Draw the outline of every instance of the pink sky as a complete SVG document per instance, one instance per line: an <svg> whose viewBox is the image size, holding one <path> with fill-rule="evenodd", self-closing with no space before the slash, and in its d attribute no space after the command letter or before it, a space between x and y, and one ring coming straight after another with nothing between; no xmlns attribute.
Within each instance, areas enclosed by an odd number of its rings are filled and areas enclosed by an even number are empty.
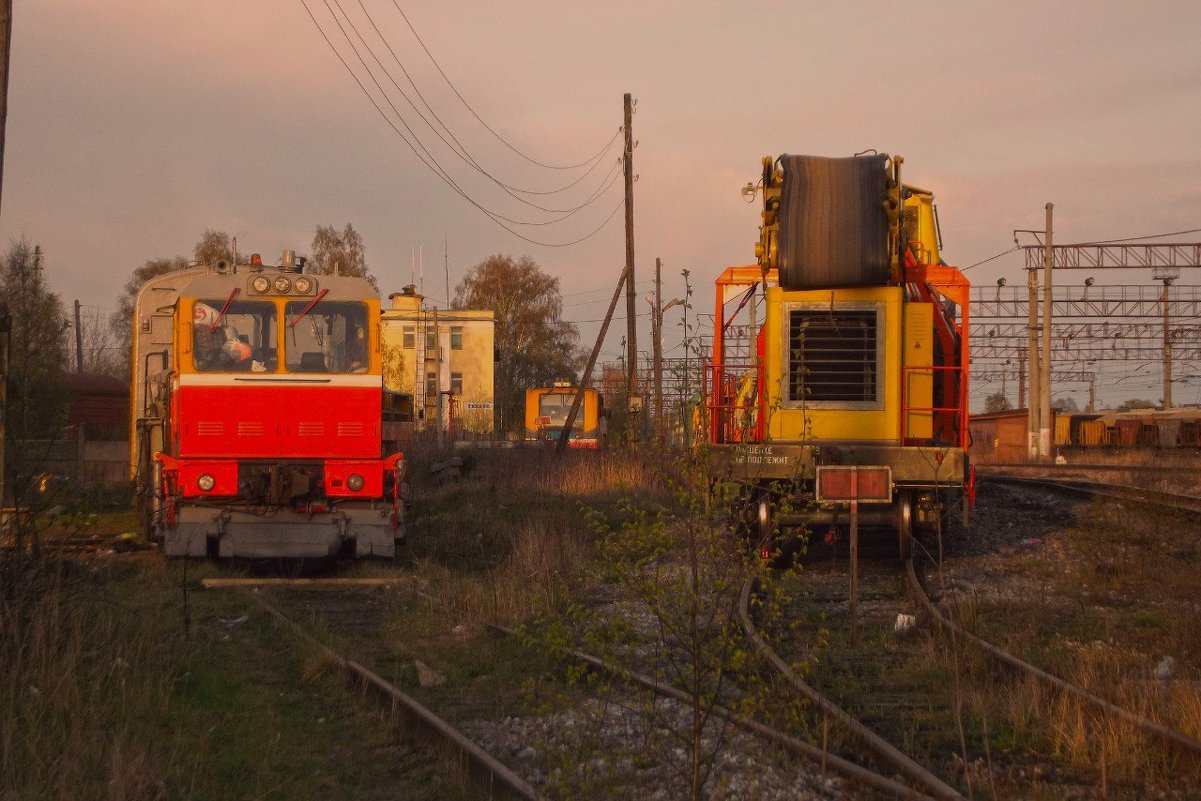
<svg viewBox="0 0 1201 801"><path fill-rule="evenodd" d="M680 268L691 269L699 312L709 312L711 279L727 264L752 261L759 206L745 204L738 189L757 177L761 156L786 152L844 156L869 147L906 156L906 180L936 192L949 262L970 265L1010 247L1014 228L1042 228L1044 203L1056 203L1056 241L1088 241L1201 227L1201 3L961 3L544 3L520 1L402 4L423 38L476 111L519 147L547 161L572 162L593 154L620 126L622 93L637 97L635 221L639 290L647 290L656 255L664 260L668 298L681 293ZM305 252L317 223L354 224L366 241L369 263L386 293L409 281L412 248L424 246L427 295L443 300L443 239L448 239L451 284L490 253L529 254L561 281L569 319L589 322L604 313L610 289L625 258L621 217L581 245L564 249L528 245L495 225L434 177L381 121L322 41L299 0L180 2L38 0L15 9L1 234L43 244L51 285L69 305L75 298L106 315L131 270L149 257L188 254L204 227L226 230L273 260L285 246ZM490 172L513 184L548 188L563 175L523 164L474 123L430 67L390 0L362 0L440 115ZM619 184L600 201L565 223L531 230L535 237L567 241L596 226L620 200ZM445 150L434 152L473 197L486 198L512 216L527 214L455 163ZM1023 282L1018 253L969 272L974 283ZM1118 389L1154 398L1156 390L1127 380ZM620 321L606 343L605 358L617 359ZM1197 384L1180 389L1177 402L1199 401ZM1111 282L1149 282L1149 275L1124 275ZM589 345L597 326L581 323ZM639 346L650 347L644 319ZM307 0L323 16L325 0ZM359 0L341 1L354 14Z"/></svg>

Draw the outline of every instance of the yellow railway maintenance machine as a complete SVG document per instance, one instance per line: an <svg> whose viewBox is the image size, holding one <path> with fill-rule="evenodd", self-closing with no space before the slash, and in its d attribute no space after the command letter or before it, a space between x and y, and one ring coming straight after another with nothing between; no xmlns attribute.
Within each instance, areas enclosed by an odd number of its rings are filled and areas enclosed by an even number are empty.
<svg viewBox="0 0 1201 801"><path fill-rule="evenodd" d="M800 531L859 525L885 527L897 534L902 553L909 553L913 535L936 529L953 502L962 501L965 515L974 484L967 459L968 337L968 283L960 271L945 264L939 256L939 233L932 193L900 183L901 158L877 154L847 158L784 156L763 160L763 218L756 265L729 267L717 279L712 361L706 368L707 436L715 476L740 485L738 517L766 552L778 536L787 542Z"/></svg>

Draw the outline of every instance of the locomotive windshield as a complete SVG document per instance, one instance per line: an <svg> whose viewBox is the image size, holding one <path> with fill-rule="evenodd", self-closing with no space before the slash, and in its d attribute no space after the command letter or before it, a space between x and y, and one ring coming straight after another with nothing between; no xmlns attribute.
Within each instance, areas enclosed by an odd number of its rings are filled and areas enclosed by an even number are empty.
<svg viewBox="0 0 1201 801"><path fill-rule="evenodd" d="M539 400L539 416L548 420L547 425L552 427L561 428L566 424L567 418L574 400L574 394L558 393L546 393ZM577 417L574 428L582 430L584 414L580 413Z"/></svg>
<svg viewBox="0 0 1201 801"><path fill-rule="evenodd" d="M196 370L207 372L242 371L262 372L275 370L277 363L277 344L276 307L273 303L262 301L243 301L229 302L225 299L201 299L193 304L193 364Z"/></svg>
<svg viewBox="0 0 1201 801"><path fill-rule="evenodd" d="M286 305L285 350L285 365L288 372L365 373L368 365L367 306L360 302L344 302L322 301L314 306L311 301L292 301Z"/></svg>

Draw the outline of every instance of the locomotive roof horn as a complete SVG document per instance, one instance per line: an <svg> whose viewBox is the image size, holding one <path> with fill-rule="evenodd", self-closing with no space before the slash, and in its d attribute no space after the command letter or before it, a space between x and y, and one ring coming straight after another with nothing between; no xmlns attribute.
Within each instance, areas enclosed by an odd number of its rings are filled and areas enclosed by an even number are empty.
<svg viewBox="0 0 1201 801"><path fill-rule="evenodd" d="M289 272L302 273L306 262L307 258L303 256L297 256L294 250L290 249L285 249L281 257L280 270L284 272Z"/></svg>

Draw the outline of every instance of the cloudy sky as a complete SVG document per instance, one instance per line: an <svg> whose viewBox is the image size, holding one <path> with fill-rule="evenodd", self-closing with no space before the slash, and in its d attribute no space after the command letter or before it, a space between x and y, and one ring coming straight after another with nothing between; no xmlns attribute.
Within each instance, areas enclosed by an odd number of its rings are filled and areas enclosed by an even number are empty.
<svg viewBox="0 0 1201 801"><path fill-rule="evenodd" d="M374 50L419 105L398 64L479 169L453 154L385 81L385 88L444 176L425 165L359 89L322 35L364 76L334 21L335 0L157 0L40 0L16 3L0 236L42 244L51 285L65 299L107 314L130 271L150 257L188 255L204 228L225 230L272 262L285 246L306 253L315 225L352 223L365 239L369 264L386 293L410 281L413 248L424 250L426 295L445 301L444 253L452 288L469 268L491 254L528 255L561 280L566 312L590 343L624 259L622 214L601 225L620 203L620 180L604 189L621 151L605 147L620 127L623 92L634 94L636 260L640 293L649 292L655 257L663 259L667 299L682 293L681 269L690 269L699 312L710 312L711 281L724 266L752 261L759 212L738 190L758 176L760 157L785 152L840 156L870 148L905 155L905 180L937 193L947 261L965 267L1009 249L1014 228L1043 228L1045 202L1055 202L1056 242L1095 241L1201 228L1201 4L1194 2L955 3L679 2L412 2L408 0L339 0ZM469 106L519 152L544 164L571 165L598 155L595 169L570 190L552 195L512 193L546 208L567 209L600 195L566 219L519 202L497 186L548 193L580 177L584 170L551 170L525 160L482 127L439 75L400 13L401 9ZM974 283L1023 282L1019 253L971 269ZM601 230L573 247L551 247L523 240L484 215L472 202L512 219L549 225L505 224L529 239L561 245ZM1158 398L1155 375L1113 389ZM1098 277L1098 283L1151 283L1149 274ZM623 320L606 343L605 358L617 359ZM1185 384L1176 402L1201 400L1201 384ZM645 318L639 347L650 348ZM380 90L366 83L387 114Z"/></svg>

